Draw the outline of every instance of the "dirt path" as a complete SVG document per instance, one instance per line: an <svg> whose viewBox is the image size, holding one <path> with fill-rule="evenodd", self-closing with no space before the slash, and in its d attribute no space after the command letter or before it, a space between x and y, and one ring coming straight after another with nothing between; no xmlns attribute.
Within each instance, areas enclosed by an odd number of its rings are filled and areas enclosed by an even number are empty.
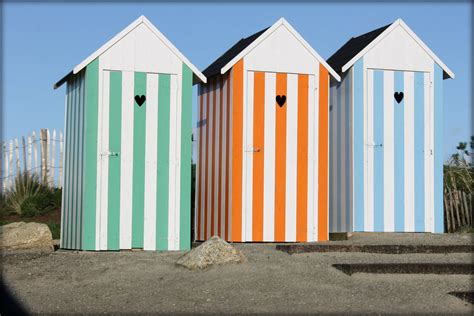
<svg viewBox="0 0 474 316"><path fill-rule="evenodd" d="M249 259L248 263L238 265L215 267L205 271L192 272L174 265L181 253L126 252L116 253L94 253L59 251L47 256L30 259L19 256L10 256L3 258L3 274L4 280L21 302L32 312L54 313L151 312L174 313L178 312L221 313L348 313L386 312L411 313L472 313L474 306L446 293L453 291L473 291L473 277L469 275L382 275L357 274L349 276L331 267L333 263L364 262L472 262L472 254L388 255L356 253L315 253L290 255L274 250L274 245L238 245Z"/></svg>

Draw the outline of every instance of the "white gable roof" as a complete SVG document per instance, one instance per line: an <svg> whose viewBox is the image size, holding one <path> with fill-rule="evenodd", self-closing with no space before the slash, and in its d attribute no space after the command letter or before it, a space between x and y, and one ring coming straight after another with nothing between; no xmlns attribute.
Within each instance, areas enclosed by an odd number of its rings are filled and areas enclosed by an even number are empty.
<svg viewBox="0 0 474 316"><path fill-rule="evenodd" d="M63 84L68 76L72 74L77 74L83 69L90 63L109 49L122 39L128 34L140 25L143 24L147 26L151 30L155 36L161 40L169 49L172 52L185 64L187 65L199 80L205 83L208 82L206 78L184 55L161 33L146 17L142 15L110 40L84 60L76 66L74 68L70 73L60 80L54 85L54 88L57 88Z"/></svg>
<svg viewBox="0 0 474 316"><path fill-rule="evenodd" d="M269 28L254 41L237 55L221 69L221 74L224 74L242 58L245 56L255 48L267 38L278 28L284 25L294 37L300 42L302 46L306 48L315 59L324 66L333 77L338 81L340 81L340 77L312 47L303 38L284 18L281 18Z"/></svg>
<svg viewBox="0 0 474 316"><path fill-rule="evenodd" d="M454 79L455 75L428 47L408 26L403 20L399 18L386 29L369 44L350 60L342 67L342 72L346 72L350 67L354 65L356 61L363 56L380 42L387 35L393 30L398 27L400 27L406 31L413 39L443 70L449 77Z"/></svg>

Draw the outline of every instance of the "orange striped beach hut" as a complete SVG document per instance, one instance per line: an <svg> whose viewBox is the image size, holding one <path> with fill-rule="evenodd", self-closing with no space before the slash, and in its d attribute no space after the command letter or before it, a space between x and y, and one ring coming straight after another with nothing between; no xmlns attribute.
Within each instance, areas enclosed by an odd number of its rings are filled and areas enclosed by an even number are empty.
<svg viewBox="0 0 474 316"><path fill-rule="evenodd" d="M272 26L239 41L204 70L203 74L208 78L207 83L200 83L198 88L197 163L195 206L195 240L204 240L216 235L233 242L290 242L323 241L328 239L328 93L330 76L340 80L338 75L298 33L285 19L281 18Z"/></svg>

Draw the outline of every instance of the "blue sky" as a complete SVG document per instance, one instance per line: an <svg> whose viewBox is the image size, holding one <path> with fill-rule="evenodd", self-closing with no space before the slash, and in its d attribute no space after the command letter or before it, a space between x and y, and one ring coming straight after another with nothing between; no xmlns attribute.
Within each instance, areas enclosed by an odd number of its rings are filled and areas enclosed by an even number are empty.
<svg viewBox="0 0 474 316"><path fill-rule="evenodd" d="M470 13L470 3L445 4L433 2L416 4L402 3L385 4L371 3L342 3L332 4L328 3L198 4L60 4L4 4L4 67L3 132L4 139L19 137L39 128L62 129L64 121L64 88L53 90L52 85L81 61L142 14L148 17L175 45L186 56L201 70L238 40L272 24L283 15L323 58L327 58L351 37L387 24L401 17L456 75L456 80L444 80L444 147L445 159L454 151L458 141L468 140L471 133L471 106Z"/></svg>

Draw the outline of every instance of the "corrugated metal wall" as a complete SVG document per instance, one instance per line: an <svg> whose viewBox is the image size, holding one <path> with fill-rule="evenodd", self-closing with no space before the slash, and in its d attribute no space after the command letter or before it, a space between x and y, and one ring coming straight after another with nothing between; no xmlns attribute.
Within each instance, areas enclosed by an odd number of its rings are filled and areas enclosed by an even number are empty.
<svg viewBox="0 0 474 316"><path fill-rule="evenodd" d="M195 240L204 240L214 235L218 235L227 240L231 240L232 232L231 196L232 162L231 156L232 152L232 70L223 76L218 76L209 80L207 85L200 85L198 92L198 142L195 205Z"/></svg>
<svg viewBox="0 0 474 316"><path fill-rule="evenodd" d="M330 95L329 130L329 193L329 232L351 232L353 219L352 217L353 211L353 150L353 134L352 130L353 126L352 81L352 68L342 78L341 83L334 80L331 81Z"/></svg>
<svg viewBox="0 0 474 316"><path fill-rule="evenodd" d="M62 210L61 241L61 248L72 249L80 249L82 246L83 185L84 175L84 150L85 84L85 70L73 76L68 80L67 85L65 111L65 139L64 162L64 183L62 195Z"/></svg>

